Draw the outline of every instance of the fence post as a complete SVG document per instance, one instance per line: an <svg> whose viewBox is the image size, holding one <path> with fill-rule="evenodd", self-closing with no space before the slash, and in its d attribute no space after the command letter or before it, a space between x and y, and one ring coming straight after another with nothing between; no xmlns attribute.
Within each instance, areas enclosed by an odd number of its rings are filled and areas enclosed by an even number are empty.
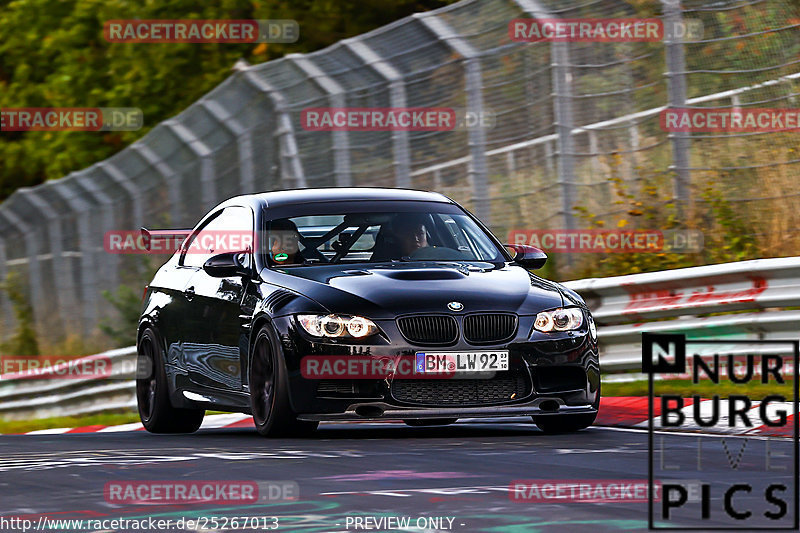
<svg viewBox="0 0 800 533"><path fill-rule="evenodd" d="M25 187L19 189L18 193L45 219L49 243L49 252L53 275L53 281L55 288L55 295L49 295L48 302L52 304L53 314L47 314L51 332L59 327L49 319L53 316L59 317L62 331L66 332L72 325L76 301L72 285L73 275L69 263L59 264L63 255L63 238L61 221L54 207L38 194L39 189L35 189Z"/></svg>
<svg viewBox="0 0 800 533"><path fill-rule="evenodd" d="M124 228L115 228L115 224L114 209L115 203L92 178L84 172L75 175L75 182L97 200L103 206L102 210L103 228L126 229ZM105 278L109 288L117 287L119 283L118 270L119 272L119 258L117 254L107 254L102 261L96 262L98 269L101 265L105 270ZM81 243L81 247L85 254L87 249L93 254L100 248L99 244L89 240L87 243ZM138 230L138 227L128 229Z"/></svg>
<svg viewBox="0 0 800 533"><path fill-rule="evenodd" d="M67 203L76 217L76 221L80 259L80 288L73 287L73 291L79 299L82 312L82 330L85 335L91 335L92 330L97 322L97 303L98 291L94 288L102 286L102 280L96 279L102 276L100 265L95 259L92 243L93 234L91 221L92 209L90 204L79 194L70 194L67 190L70 177L51 182L53 190ZM102 235L102 228L95 228L95 232ZM108 286L107 290L112 290L114 286ZM67 275L73 275L69 271Z"/></svg>
<svg viewBox="0 0 800 533"><path fill-rule="evenodd" d="M189 129L177 120L172 119L164 122L164 125L182 142L192 151L200 162L201 168L200 170L201 192L204 210L210 210L218 201L216 190L214 162L211 158L213 153L211 149Z"/></svg>
<svg viewBox="0 0 800 533"><path fill-rule="evenodd" d="M514 153L513 151L508 151L506 154L506 161L507 171L509 176L515 173L517 169L516 164Z"/></svg>
<svg viewBox="0 0 800 533"><path fill-rule="evenodd" d="M13 227L17 228L20 234L24 237L28 266L28 285L30 289L29 298L29 303L33 311L33 321L38 331L41 331L40 327L45 323L41 321L43 316L42 309L43 302L42 284L43 280L38 255L38 243L39 243L32 227L16 214L11 207L4 204L0 209L0 216L4 217Z"/></svg>
<svg viewBox="0 0 800 533"><path fill-rule="evenodd" d="M553 70L554 112L558 137L558 157L557 161L558 177L562 195L562 207L565 229L571 230L575 228L573 210L575 206L574 189L574 145L572 135L573 125L572 98L572 75L569 71L569 62L568 43L554 42L550 44ZM571 256L567 255L568 264Z"/></svg>
<svg viewBox="0 0 800 533"><path fill-rule="evenodd" d="M636 191L641 190L641 185L639 181L641 178L638 166L638 152L640 145L640 136L638 128L635 121L631 120L631 125L628 129L630 142L629 144L631 150L629 160L630 158L631 170L631 177L635 184L634 186Z"/></svg>
<svg viewBox="0 0 800 533"><path fill-rule="evenodd" d="M600 175L600 167L598 159L599 155L599 147L596 130L589 129L587 131L589 143L590 158L591 182L594 183Z"/></svg>
<svg viewBox="0 0 800 533"><path fill-rule="evenodd" d="M141 228L144 224L144 215L141 196L140 192L133 182L130 181L127 176L111 163L107 160L96 164L96 167L101 170L127 192L133 205L133 228Z"/></svg>
<svg viewBox="0 0 800 533"><path fill-rule="evenodd" d="M464 59L465 69L466 101L468 111L472 113L479 118L483 116L482 75L480 61L480 54L467 40L462 37L445 21L430 13L420 13L413 15L438 38ZM491 224L491 208L489 196L488 174L486 158L486 132L482 126L469 127L468 134L471 158L469 169L469 176L473 189L472 199L475 215L484 222L487 226Z"/></svg>
<svg viewBox="0 0 800 533"><path fill-rule="evenodd" d="M322 71L309 57L299 54L290 54L285 56L292 61L309 79L313 83L328 95L329 101L332 107L339 108L345 107L345 90L337 82ZM336 187L352 187L352 175L350 163L350 151L347 131L333 130L332 135L332 145L334 153L334 174Z"/></svg>
<svg viewBox="0 0 800 533"><path fill-rule="evenodd" d="M304 189L307 185L300 157L293 125L284 97L270 83L258 76L250 67L242 72L243 80L261 92L266 94L272 102L278 118L276 131L279 141L279 151L281 184L287 188L292 186Z"/></svg>
<svg viewBox="0 0 800 533"><path fill-rule="evenodd" d="M683 22L682 11L680 0L661 0L664 12L666 68L669 108L685 107L687 98L687 87L685 73L685 51L681 38L675 30ZM688 207L691 181L689 152L690 142L689 134L685 132L671 132L667 135L671 140L673 155L673 163L671 167L675 174L673 186L673 194L676 205L678 220L682 221Z"/></svg>
<svg viewBox="0 0 800 533"><path fill-rule="evenodd" d="M240 182L238 188L240 194L248 194L256 192L255 183L255 174L252 144L245 127L238 121L220 104L214 101L203 99L199 103L211 116L231 133L236 139L240 173L239 171Z"/></svg>
<svg viewBox="0 0 800 533"><path fill-rule="evenodd" d="M184 201L181 197L180 185L180 181L174 178L174 172L170 166L163 160L148 146L141 142L136 142L131 145L131 149L138 153L150 167L154 169L161 177L163 182L167 185L169 201L170 201L170 225L175 228L177 224L182 224L182 219L181 207ZM131 229L137 230L140 228L136 227Z"/></svg>
<svg viewBox="0 0 800 533"><path fill-rule="evenodd" d="M0 311L2 311L2 320L0 323L3 327L0 331L0 342L2 342L4 334L6 334L5 327L13 321L13 311L10 300L4 291L0 291ZM0 237L0 284L5 282L8 274L7 265L7 260L5 240Z"/></svg>
<svg viewBox="0 0 800 533"><path fill-rule="evenodd" d="M402 74L392 65L386 61L367 45L358 39L350 39L342 41L346 49L359 58L389 83L390 99L391 106L395 108L402 108L407 106L406 92ZM399 188L410 188L412 184L410 174L410 152L408 130L396 130L392 132L395 173L395 186Z"/></svg>
<svg viewBox="0 0 800 533"><path fill-rule="evenodd" d="M555 157L555 154L553 148L553 142L549 141L545 141L543 144L544 148L544 154L548 175L552 177L556 176L556 169L553 161Z"/></svg>
<svg viewBox="0 0 800 533"><path fill-rule="evenodd" d="M553 108L557 138L557 180L561 194L561 205L564 229L575 229L575 224L573 211L575 204L574 180L575 176L574 163L574 144L571 131L574 129L572 103L572 75L570 71L569 46L567 42L550 42L551 58L551 79L553 94ZM545 18L552 19L559 18L552 14L537 0L514 0L517 5L528 15L533 18ZM567 263L571 265L571 255L567 253L566 258Z"/></svg>

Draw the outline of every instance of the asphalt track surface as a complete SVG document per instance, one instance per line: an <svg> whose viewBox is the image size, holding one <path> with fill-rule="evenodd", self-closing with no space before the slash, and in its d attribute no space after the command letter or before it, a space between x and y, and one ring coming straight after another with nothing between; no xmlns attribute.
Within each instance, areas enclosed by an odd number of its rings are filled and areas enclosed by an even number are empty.
<svg viewBox="0 0 800 533"><path fill-rule="evenodd" d="M521 418L509 423L470 421L443 428L414 428L399 424L323 424L312 438L264 439L248 428L204 430L192 435L151 435L146 432L0 436L0 517L24 517L36 524L41 516L49 519L160 518L244 516L278 517L278 531L398 531L390 528L355 528L355 517L410 517L411 526L402 531L501 531L505 532L646 530L649 509L646 502L547 502L513 501L508 490L513 481L523 479L556 480L596 479L611 480L646 480L648 471L648 433L644 431L594 427L572 435L546 435ZM687 503L685 525L708 527L732 524L724 520L721 486L740 480L757 485L768 479L788 485L789 516L794 517L792 503L794 443L790 440L683 434L655 435L654 445L664 447L669 471L655 465L656 477L706 481L712 485L711 519L699 521L699 502ZM232 505L122 505L105 502L104 484L123 480L291 480L299 484L300 494L296 501ZM757 486L753 493L736 495L736 507L752 509L756 515L775 508L764 502L763 491ZM419 517L450 517L453 524L419 529L415 524ZM205 531L236 531L232 527L213 529L208 524ZM22 531L5 525L2 531ZM772 464L764 465L768 451Z"/></svg>

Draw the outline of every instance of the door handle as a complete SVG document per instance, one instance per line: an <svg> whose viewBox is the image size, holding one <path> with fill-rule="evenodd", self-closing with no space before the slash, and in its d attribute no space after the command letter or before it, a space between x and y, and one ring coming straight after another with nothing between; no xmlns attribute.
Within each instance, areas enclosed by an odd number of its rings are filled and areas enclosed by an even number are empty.
<svg viewBox="0 0 800 533"><path fill-rule="evenodd" d="M193 286L188 288L185 291L185 295L187 299L187 300L191 301L195 295L195 290Z"/></svg>

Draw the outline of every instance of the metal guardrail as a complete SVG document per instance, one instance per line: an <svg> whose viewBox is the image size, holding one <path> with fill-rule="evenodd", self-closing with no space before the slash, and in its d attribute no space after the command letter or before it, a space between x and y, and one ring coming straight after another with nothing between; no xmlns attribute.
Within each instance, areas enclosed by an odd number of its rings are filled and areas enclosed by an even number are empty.
<svg viewBox="0 0 800 533"><path fill-rule="evenodd" d="M641 332L682 333L692 340L706 338L740 340L792 339L798 338L799 311L786 309L800 306L800 257L764 259L615 277L578 280L565 284L585 297L599 326L598 332L601 343L601 365L607 371L631 370L641 367Z"/></svg>
<svg viewBox="0 0 800 533"><path fill-rule="evenodd" d="M11 273L30 301L38 336L54 345L72 333L92 335L100 319L113 310L102 291L125 285L138 287L148 279L148 269L122 254L106 253L103 234L110 230L135 230L144 225L194 226L200 213L237 194L317 186L392 186L437 190L464 204L500 236L512 229L576 229L585 224L574 209L580 206L612 227L624 214L616 202L619 186L637 192L644 177L673 182L677 207L684 204L709 180L754 223L759 242L788 243L795 250L800 200L791 177L799 161L792 132L724 132L708 136L664 131L658 115L667 107L751 108L761 106L793 108L798 104L800 33L795 0L723 2L604 2L580 0L465 0L415 15L309 54L295 54L253 66L239 60L229 78L176 116L150 127L146 135L108 159L59 179L16 191L0 205L0 281ZM601 19L662 16L666 24L700 19L705 28L702 38L656 42L593 43L553 41L517 42L508 29L513 19ZM315 131L302 127L303 110L321 107L445 107L492 119L490 127L429 131ZM0 292L0 333L5 335L17 325L11 300ZM708 241L722 231L713 224L705 228Z"/></svg>
<svg viewBox="0 0 800 533"><path fill-rule="evenodd" d="M641 332L683 333L690 339L710 338L738 340L797 339L800 310L790 309L800 306L800 257L757 260L606 278L594 278L566 282L567 286L582 295L592 309L598 328L601 350L601 365L606 373L641 368ZM135 346L98 354L112 361L111 376L92 379L59 379L37 380L0 378L0 418L20 419L87 414L135 407L134 383L136 355ZM736 351L751 348L739 345L726 348L715 345L714 350Z"/></svg>
<svg viewBox="0 0 800 533"><path fill-rule="evenodd" d="M88 357L94 358L103 357L111 363L111 371L106 375L94 377L56 379L30 379L18 378L8 379L0 374L0 418L8 420L19 420L60 416L86 415L101 412L136 409L135 389L136 358L136 347L127 347ZM69 365L73 367L88 358L70 360Z"/></svg>

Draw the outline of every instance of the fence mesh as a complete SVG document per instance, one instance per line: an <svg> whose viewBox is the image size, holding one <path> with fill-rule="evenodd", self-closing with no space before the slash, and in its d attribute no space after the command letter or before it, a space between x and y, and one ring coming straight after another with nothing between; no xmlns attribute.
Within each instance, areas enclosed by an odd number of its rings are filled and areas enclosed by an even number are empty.
<svg viewBox="0 0 800 533"><path fill-rule="evenodd" d="M478 214L502 238L513 228L580 228L599 223L616 224L630 215L637 199L648 193L686 207L685 217L712 237L718 225L703 218L722 200L749 218L766 255L785 255L800 250L800 184L796 132L671 134L660 129L659 114L664 107L798 107L800 68L800 16L790 0L695 0L651 2L603 0L466 0L439 10L417 15L312 54L291 56L236 71L212 92L111 159L42 186L17 191L0 206L0 277L14 272L32 304L39 333L54 340L72 332L92 333L110 308L101 291L141 282L147 268L139 259L103 252L103 232L151 227L192 227L209 208L232 195L298 187L357 186L400 186L434 190L447 194ZM490 129L424 132L315 132L303 130L300 112L309 107L430 107L491 111L495 124ZM702 21L703 38L621 43L557 42L516 43L509 35L509 21L528 18L653 18ZM6 294L0 293L1 336L7 337L15 328L13 308Z"/></svg>

